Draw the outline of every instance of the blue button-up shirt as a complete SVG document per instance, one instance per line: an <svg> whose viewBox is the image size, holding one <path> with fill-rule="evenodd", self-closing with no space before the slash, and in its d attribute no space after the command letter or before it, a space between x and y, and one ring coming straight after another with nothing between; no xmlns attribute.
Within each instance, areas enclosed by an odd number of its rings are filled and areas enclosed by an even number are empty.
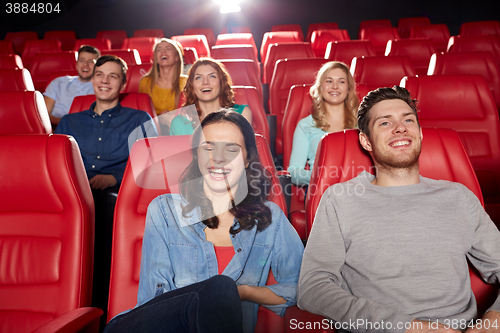
<svg viewBox="0 0 500 333"><path fill-rule="evenodd" d="M56 129L55 134L65 134L73 136L78 143L87 175L89 180L99 174L112 174L117 181L117 185L121 183L129 154L129 149L135 141L141 138L157 136L157 131L151 117L146 112L124 107L119 103L114 107L105 111L100 115L93 111L96 103L94 101L89 110L65 115L61 120Z"/></svg>
<svg viewBox="0 0 500 333"><path fill-rule="evenodd" d="M80 81L78 76L62 76L64 77L59 77L50 82L43 95L47 96L55 101L51 114L56 117L60 118L69 113L74 97L89 94L94 94L93 86L91 81L85 82Z"/></svg>
<svg viewBox="0 0 500 333"><path fill-rule="evenodd" d="M200 282L218 274L218 265L213 243L207 241L204 230L207 226L200 221L200 209L192 210L191 218L182 217L181 206L181 196L177 194L167 194L155 198L148 207L142 250L141 268L138 295L138 306L165 292ZM231 237L235 254L222 274L231 277L238 285L265 286L270 270L279 284L266 286L276 294L286 300L285 305L265 306L282 317L287 307L296 304L296 289L304 247L297 233L279 207L271 202L266 202L272 213L272 222L265 230L257 232L256 227L250 230L243 230ZM258 304L252 302L242 301L244 332L253 332L257 320Z"/></svg>

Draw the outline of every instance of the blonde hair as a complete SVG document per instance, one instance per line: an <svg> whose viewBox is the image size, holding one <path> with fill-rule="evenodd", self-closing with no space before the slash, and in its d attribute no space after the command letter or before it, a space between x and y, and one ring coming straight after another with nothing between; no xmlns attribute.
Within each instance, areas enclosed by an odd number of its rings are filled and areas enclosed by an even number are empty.
<svg viewBox="0 0 500 333"><path fill-rule="evenodd" d="M181 46L177 42L170 39L165 38L161 38L156 43L153 48L153 65L149 71L144 77L150 77L150 93L151 93L159 78L160 71L158 61L156 55L156 51L160 43L165 42L171 44L175 49L178 55L178 59L175 65L175 74L174 79L172 83L173 90L175 94L175 105L178 105L180 97L181 92L180 85L180 77L184 70L183 50Z"/></svg>
<svg viewBox="0 0 500 333"><path fill-rule="evenodd" d="M348 88L348 93L346 98L344 101L344 129L351 129L357 127L357 119L356 114L359 103L359 100L355 90L355 83L347 65L345 63L337 61L330 61L332 62L325 63L318 72L316 76L315 82L310 89L310 94L312 98L313 104L312 116L317 127L327 132L331 124L328 124L326 117L326 111L324 105L324 100L322 95L321 86L324 81L331 70L339 68L343 70L347 76Z"/></svg>

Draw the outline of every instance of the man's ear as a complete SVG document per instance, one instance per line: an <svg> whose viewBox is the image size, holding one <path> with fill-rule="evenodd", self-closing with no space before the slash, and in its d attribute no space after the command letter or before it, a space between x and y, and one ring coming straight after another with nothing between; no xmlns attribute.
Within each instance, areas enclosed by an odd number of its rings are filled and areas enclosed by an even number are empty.
<svg viewBox="0 0 500 333"><path fill-rule="evenodd" d="M123 92L124 88L125 90L126 83L127 82L123 83L122 83L120 87L120 92Z"/></svg>
<svg viewBox="0 0 500 333"><path fill-rule="evenodd" d="M366 151L370 152L373 150L372 147L371 143L368 137L365 133L361 132L359 134L359 140L361 145Z"/></svg>

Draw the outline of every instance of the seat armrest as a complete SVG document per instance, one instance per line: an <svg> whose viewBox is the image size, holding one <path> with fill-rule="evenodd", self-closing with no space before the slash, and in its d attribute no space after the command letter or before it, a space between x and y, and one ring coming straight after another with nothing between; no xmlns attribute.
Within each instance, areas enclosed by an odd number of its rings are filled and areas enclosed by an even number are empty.
<svg viewBox="0 0 500 333"><path fill-rule="evenodd" d="M276 115L266 114L268 115L266 115L269 126L269 133L270 131L269 140L270 140L269 144L271 152L273 158L276 158L276 139L277 123L277 119Z"/></svg>
<svg viewBox="0 0 500 333"><path fill-rule="evenodd" d="M277 176L280 182L281 188L284 194L285 200L287 207L287 212L285 212L287 216L289 215L291 204L291 190L292 186L291 181L291 176L289 172L285 170L279 170L281 171L277 171Z"/></svg>
<svg viewBox="0 0 500 333"><path fill-rule="evenodd" d="M33 333L68 333L72 332L93 333L97 333L99 330L99 320L103 312L101 309L90 307L84 307L72 310L56 318L36 329Z"/></svg>

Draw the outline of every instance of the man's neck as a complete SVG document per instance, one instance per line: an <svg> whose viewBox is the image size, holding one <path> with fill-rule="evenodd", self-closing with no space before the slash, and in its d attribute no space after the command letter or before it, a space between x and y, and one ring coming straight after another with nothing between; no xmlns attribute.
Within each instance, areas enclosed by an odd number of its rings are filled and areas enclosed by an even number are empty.
<svg viewBox="0 0 500 333"><path fill-rule="evenodd" d="M418 163L416 165L408 168L394 168L386 166L376 165L376 177L371 183L378 186L401 186L418 184L420 182L419 173L419 168Z"/></svg>
<svg viewBox="0 0 500 333"><path fill-rule="evenodd" d="M86 83L91 81L91 78L87 79L83 79L79 76L78 75L78 80L83 83Z"/></svg>
<svg viewBox="0 0 500 333"><path fill-rule="evenodd" d="M111 102L106 101L102 101L96 100L96 104L94 108L94 112L100 115L105 111L109 109L114 108L118 103L118 99L115 100Z"/></svg>

